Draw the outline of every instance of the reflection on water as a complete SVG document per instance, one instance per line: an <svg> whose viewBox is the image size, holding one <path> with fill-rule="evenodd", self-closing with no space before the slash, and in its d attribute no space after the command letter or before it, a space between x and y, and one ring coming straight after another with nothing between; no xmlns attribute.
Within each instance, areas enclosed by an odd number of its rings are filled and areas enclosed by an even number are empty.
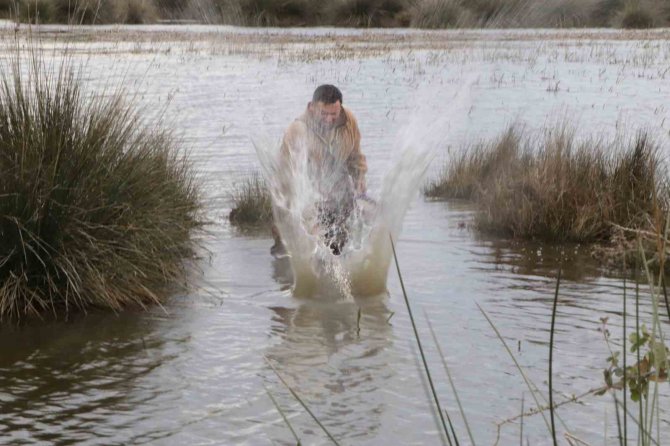
<svg viewBox="0 0 670 446"><path fill-rule="evenodd" d="M503 268L508 268L510 273L522 276L538 276L555 277L560 265L563 279L570 281L583 281L601 276L605 272L602 266L591 256L592 246L574 243L560 244L545 243L534 241L512 240L501 238L496 236L473 232L474 238L489 248L488 258L485 262Z"/></svg>
<svg viewBox="0 0 670 446"><path fill-rule="evenodd" d="M133 435L132 427L142 419L142 407L160 403L162 390L158 387L142 386L143 378L156 373L157 369L178 356L187 340L172 339L169 349L163 349L166 339L152 335L151 318L130 312L112 316L105 314L91 314L71 322L52 322L16 327L4 327L0 332L0 399L2 406L0 413L0 438L3 444L32 444L36 441L55 444L77 444L97 438L100 443L131 443L152 438Z"/></svg>
<svg viewBox="0 0 670 446"><path fill-rule="evenodd" d="M390 313L385 303L385 296L378 296L355 302L346 301L328 302L312 300L301 301L296 308L273 307L273 335L280 341L267 349L265 355L275 366L281 375L335 435L351 444L355 444L354 439L374 438L381 426L381 418L387 406L380 391L392 380L394 373L390 366L388 349L392 347L391 325L387 321ZM273 392L281 395L281 400L287 407L295 407L295 401L271 371L266 371L266 379ZM322 434L317 428L314 438L308 440L308 444L318 440Z"/></svg>

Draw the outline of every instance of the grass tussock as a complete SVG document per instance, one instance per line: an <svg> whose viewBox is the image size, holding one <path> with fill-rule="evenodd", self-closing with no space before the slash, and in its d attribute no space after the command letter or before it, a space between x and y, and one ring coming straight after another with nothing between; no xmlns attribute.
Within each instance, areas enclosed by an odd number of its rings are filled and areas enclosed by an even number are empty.
<svg viewBox="0 0 670 446"><path fill-rule="evenodd" d="M44 64L35 54L27 70L22 72L19 54L4 67L0 88L0 218L0 319L15 319L46 312L61 314L94 306L119 309L127 305L159 302L173 283L181 283L185 276L184 260L194 256L194 234L202 227L200 198L194 174L186 157L178 154L174 138L167 132L147 123L119 94L88 96L67 61L58 69Z"/></svg>
<svg viewBox="0 0 670 446"><path fill-rule="evenodd" d="M607 144L602 141L578 141L570 129L564 126L552 130L542 137L526 137L520 129L512 127L496 139L465 150L448 164L441 176L424 189L425 195L432 198L460 198L474 200L480 207L476 223L480 229L518 237L563 241L611 241L618 232L617 227L637 229L646 229L668 209L668 189L667 176L661 165L659 149L643 132L625 145L619 143Z"/></svg>
<svg viewBox="0 0 670 446"><path fill-rule="evenodd" d="M253 174L236 187L233 192L231 198L233 207L229 215L229 219L232 224L238 226L256 226L270 224L273 218L272 209L272 201L270 191L264 180L257 174Z"/></svg>

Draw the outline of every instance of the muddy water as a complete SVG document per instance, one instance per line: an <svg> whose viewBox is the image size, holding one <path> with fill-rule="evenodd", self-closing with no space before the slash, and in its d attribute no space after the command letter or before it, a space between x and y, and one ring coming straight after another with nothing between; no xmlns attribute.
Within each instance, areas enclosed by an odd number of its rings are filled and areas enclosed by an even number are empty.
<svg viewBox="0 0 670 446"><path fill-rule="evenodd" d="M0 329L0 444L181 444L248 445L296 444L267 393L274 395L304 444L329 444L328 440L266 364L269 360L342 445L440 444L440 438L396 272L390 270L387 293L353 300L297 299L290 294L291 273L287 263L269 256L271 241L266 232L240 232L226 223L231 186L258 167L250 136L278 138L288 122L301 112L314 86L323 81L337 82L344 89L345 103L358 114L370 167L370 194L379 193L384 172L392 166L399 147L414 143L434 147L436 172L447 153L469 138L491 136L515 119L535 129L558 115L578 116L585 130L614 134L622 123L648 126L663 139L668 125L666 99L670 89L661 72L670 55L666 41L566 39L546 41L496 40L496 35L481 35L454 48L424 49L418 35L415 49L396 49L385 42L385 52L341 58L336 51L322 60L312 59L308 50L319 44L309 37L275 54L269 43L252 42L230 49L220 36L210 42L188 37L173 41L158 35L123 44L103 35L70 46L85 64L84 76L93 91L121 79L148 114L166 109L165 120L183 136L206 185L209 212L214 222L204 244L209 254L192 293L172 297L163 308L110 314L94 313L65 322L41 322ZM407 215L397 247L400 265L438 391L463 444L469 441L425 320L429 317L446 358L477 444L492 444L497 436L496 424L534 405L527 387L477 305L488 313L538 389L546 396L550 315L558 263L563 258L564 276L558 305L554 377L557 401L599 386L608 351L599 329L601 317L608 317L615 347L620 344L622 279L594 264L586 247L527 244L481 236L468 228L474 210L468 204L427 202L417 197ZM592 397L559 410L558 428L593 444L616 441L616 422L611 397ZM532 444L551 444L543 418L535 416L524 419L524 434ZM519 421L501 426L500 445L518 441ZM669 434L668 386L661 386L661 430ZM650 315L647 294L643 294L643 317ZM444 34L445 42L459 35Z"/></svg>

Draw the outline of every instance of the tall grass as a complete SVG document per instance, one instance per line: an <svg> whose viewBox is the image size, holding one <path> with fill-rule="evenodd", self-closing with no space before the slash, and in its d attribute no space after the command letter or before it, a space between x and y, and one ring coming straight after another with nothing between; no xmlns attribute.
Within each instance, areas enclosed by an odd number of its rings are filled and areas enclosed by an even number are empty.
<svg viewBox="0 0 670 446"><path fill-rule="evenodd" d="M474 28L543 27L608 27L641 28L670 25L670 8L665 0L334 0L325 4L309 0L41 0L0 0L0 16L41 23L98 24L107 23L151 23L161 20L194 20L199 22L251 26L335 26L358 27Z"/></svg>
<svg viewBox="0 0 670 446"><path fill-rule="evenodd" d="M557 241L611 241L620 228L648 229L653 224L664 224L663 214L668 207L668 187L667 174L662 164L659 149L646 134L640 133L626 143L613 142L608 144L601 140L578 141L573 131L565 126L550 130L542 137L527 137L519 128L511 127L496 139L466 149L448 163L442 175L427 186L423 193L430 198L462 198L476 201L480 210L476 219L478 227L484 230L522 238L534 238ZM657 219L657 209L661 209L661 220Z"/></svg>
<svg viewBox="0 0 670 446"><path fill-rule="evenodd" d="M268 187L263 179L259 174L255 173L245 179L233 189L231 196L232 205L232 209L229 215L229 219L232 224L238 226L251 226L266 225L271 223L273 218L272 209L272 201L270 192Z"/></svg>
<svg viewBox="0 0 670 446"><path fill-rule="evenodd" d="M186 273L183 261L194 256L195 247L194 234L202 227L201 203L195 175L186 157L178 152L175 140L170 133L145 120L123 98L122 93L92 96L86 93L72 65L66 61L58 68L46 65L37 51L31 53L29 67L21 64L22 55L18 49L12 60L4 65L0 82L0 244L0 319L16 319L49 311L58 314L97 306L118 309L126 305L160 302L172 284L183 281Z"/></svg>
<svg viewBox="0 0 670 446"><path fill-rule="evenodd" d="M100 24L117 23L134 24L153 23L159 19L159 9L153 0L17 0L0 0L0 17L13 18L22 22L42 23L85 24Z"/></svg>
<svg viewBox="0 0 670 446"><path fill-rule="evenodd" d="M411 9L410 18L410 26L416 28L436 29L445 28L452 28L460 26L468 18L464 16L467 12L463 10L457 0L422 0L415 3Z"/></svg>

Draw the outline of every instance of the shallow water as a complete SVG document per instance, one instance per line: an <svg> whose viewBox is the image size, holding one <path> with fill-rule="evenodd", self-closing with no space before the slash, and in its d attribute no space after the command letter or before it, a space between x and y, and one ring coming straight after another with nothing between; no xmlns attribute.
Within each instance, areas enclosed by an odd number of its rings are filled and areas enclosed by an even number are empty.
<svg viewBox="0 0 670 446"><path fill-rule="evenodd" d="M196 289L148 312L128 311L117 315L94 313L65 322L40 322L0 329L0 444L234 444L249 445L296 444L268 396L268 391L278 400L304 444L329 444L328 440L267 366L269 360L342 444L441 444L397 274L391 265L387 293L351 300L297 299L290 295L291 273L287 262L271 258L269 233L239 232L227 223L230 187L259 166L250 138L259 135L277 140L285 126L301 112L315 85L329 80L342 86L346 104L358 115L370 171L370 195L379 196L384 175L398 157L399 141L418 141L436 151L431 173L440 170L444 158L464 141L494 135L515 119L533 129L562 116L574 116L583 132L613 135L619 130L645 126L667 143L669 85L663 72L670 59L670 44L665 40L640 40L606 31L599 39L566 36L544 41L505 38L505 33L481 33L444 49L424 42L459 40L460 33L416 34L416 49L386 44L385 51L346 57L334 50L321 60L310 57L316 43L309 36L274 55L269 43L229 43L226 29L210 42L187 37L205 31L196 27L180 38L120 43L102 34L71 46L76 58L86 62L84 77L92 91L121 80L148 114L166 110L165 118L183 137L206 185L210 215L215 222L204 244L209 253ZM469 204L429 202L416 198L407 214L397 246L400 265L439 394L465 445L467 436L425 319L429 317L446 358L478 445L494 443L497 423L533 405L528 388L476 305L484 307L536 385L546 396L550 313L559 259L565 257L557 319L554 380L557 400L600 386L608 350L599 329L601 317L608 317L615 345L620 344L622 279L595 265L586 247L527 244L482 236L467 228L474 212ZM557 426L592 444L616 440L616 422L611 396L591 397L557 411L565 423ZM524 419L524 433L532 444L551 444L543 419L536 416ZM661 386L662 432L670 436L668 384ZM500 445L518 441L519 423L502 426ZM650 305L644 300L643 315L648 318ZM346 31L341 36L355 36L369 34Z"/></svg>

